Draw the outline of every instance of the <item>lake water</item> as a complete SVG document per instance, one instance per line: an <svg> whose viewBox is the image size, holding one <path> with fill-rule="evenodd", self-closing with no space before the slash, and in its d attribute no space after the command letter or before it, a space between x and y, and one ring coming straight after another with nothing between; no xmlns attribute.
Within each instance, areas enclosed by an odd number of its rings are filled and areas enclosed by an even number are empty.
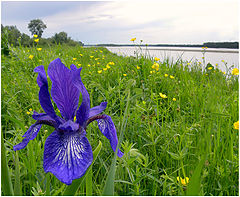
<svg viewBox="0 0 240 197"><path fill-rule="evenodd" d="M192 62L193 61L203 62L203 48L176 47L141 47L141 49L138 48L140 47L106 47L108 50L119 55L128 56L136 56L136 51L138 54L140 53L147 56L148 57L157 57L161 59L160 61L166 58L168 58L173 61L173 62L178 60L180 57L184 61ZM226 71L225 63L227 63L228 68L229 67L235 67L239 68L239 50L237 49L221 49L209 48L205 50L205 54L204 54L206 65L208 62L215 66L217 64L219 65L218 66L221 70ZM224 62L221 61L224 60Z"/></svg>

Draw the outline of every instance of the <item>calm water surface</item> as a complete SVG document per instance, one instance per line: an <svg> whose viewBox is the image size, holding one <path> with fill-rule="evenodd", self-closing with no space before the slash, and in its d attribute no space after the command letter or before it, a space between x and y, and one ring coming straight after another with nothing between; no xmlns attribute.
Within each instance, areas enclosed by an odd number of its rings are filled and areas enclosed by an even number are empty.
<svg viewBox="0 0 240 197"><path fill-rule="evenodd" d="M202 62L203 64L203 49L201 48L178 47L142 47L141 49L138 47L107 47L108 50L119 55L128 56L136 56L136 51L139 55L140 53L148 57L157 57L163 60L163 59L168 58L173 61L173 62L178 60L180 57L184 61L192 62L195 61ZM237 49L215 49L211 48L210 50L209 48L205 50L204 58L205 56L205 62L208 63L208 62L215 66L217 64L219 65L218 66L221 70L226 71L226 67L225 65L226 63L228 68L232 67L236 67L239 68L239 50ZM224 60L224 62L221 61Z"/></svg>

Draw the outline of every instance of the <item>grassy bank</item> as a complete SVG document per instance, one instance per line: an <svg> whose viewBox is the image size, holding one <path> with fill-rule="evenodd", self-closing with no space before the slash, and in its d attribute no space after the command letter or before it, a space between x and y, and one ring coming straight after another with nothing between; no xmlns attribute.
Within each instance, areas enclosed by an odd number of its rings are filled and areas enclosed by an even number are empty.
<svg viewBox="0 0 240 197"><path fill-rule="evenodd" d="M238 76L232 75L232 70L224 74L215 67L205 69L197 62L189 64L180 60L176 63L161 59L156 61L139 56L139 58L129 57L121 57L111 53L104 48L88 48L55 46L57 47L40 49L34 48L14 48L10 57L2 56L1 84L2 130L11 180L13 186L19 188L20 195L62 195L66 186L50 173L47 177L43 169L43 154L45 140L53 130L50 126L43 126L36 139L32 140L25 149L15 152L11 148L20 142L27 129L34 121L31 116L33 110L43 112L38 100L38 94L39 88L36 82L37 73L32 72L34 68L40 65L44 65L46 71L50 62L59 57L66 66L74 64L78 67L83 67L81 74L82 80L90 95L91 107L97 105L106 100L108 104L105 113L111 116L116 127L119 131L124 114L128 92L132 94L130 98L128 119L121 147L124 155L121 159L117 158L115 182L115 195L186 195L190 188L194 187L198 190L200 195L239 195L239 168L238 164L239 152L239 131L233 128L233 124L239 120L238 114L239 110ZM100 139L103 146L93 166L92 173L92 195L101 195L113 156L109 142L100 132L95 122L87 130L87 136L94 151ZM77 195L86 195L85 184L82 184L78 191ZM199 179L195 174L197 168L201 169ZM203 165L199 167L200 161L204 161Z"/></svg>

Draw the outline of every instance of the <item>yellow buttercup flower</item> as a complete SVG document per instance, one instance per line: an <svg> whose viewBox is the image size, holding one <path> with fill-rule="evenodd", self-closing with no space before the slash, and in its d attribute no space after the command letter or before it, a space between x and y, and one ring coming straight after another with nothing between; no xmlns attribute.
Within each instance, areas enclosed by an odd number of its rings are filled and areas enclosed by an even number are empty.
<svg viewBox="0 0 240 197"><path fill-rule="evenodd" d="M232 74L235 75L239 75L239 69L238 68L234 68L232 71Z"/></svg>
<svg viewBox="0 0 240 197"><path fill-rule="evenodd" d="M33 55L29 55L29 59L31 59L32 60L34 56Z"/></svg>
<svg viewBox="0 0 240 197"><path fill-rule="evenodd" d="M32 108L30 108L29 110L31 113L32 109Z"/></svg>
<svg viewBox="0 0 240 197"><path fill-rule="evenodd" d="M106 68L110 69L108 68L111 68L107 63Z"/></svg>
<svg viewBox="0 0 240 197"><path fill-rule="evenodd" d="M81 66L81 64L78 64L78 66Z"/></svg>
<svg viewBox="0 0 240 197"><path fill-rule="evenodd" d="M35 35L32 36L35 38L37 38L39 36L35 34Z"/></svg>
<svg viewBox="0 0 240 197"><path fill-rule="evenodd" d="M78 55L83 56L83 54L80 54Z"/></svg>
<svg viewBox="0 0 240 197"><path fill-rule="evenodd" d="M30 112L29 111L26 112L29 116Z"/></svg>
<svg viewBox="0 0 240 197"><path fill-rule="evenodd" d="M152 69L155 69L156 67L154 63L152 66Z"/></svg>
<svg viewBox="0 0 240 197"><path fill-rule="evenodd" d="M104 71L108 70L106 69L108 68L103 68Z"/></svg>
<svg viewBox="0 0 240 197"><path fill-rule="evenodd" d="M37 48L38 51L41 51L43 49L41 48Z"/></svg>
<svg viewBox="0 0 240 197"><path fill-rule="evenodd" d="M168 74L163 75L166 77L168 77Z"/></svg>
<svg viewBox="0 0 240 197"><path fill-rule="evenodd" d="M167 96L165 94L159 93L160 97L163 98L167 98Z"/></svg>
<svg viewBox="0 0 240 197"><path fill-rule="evenodd" d="M99 58L95 58L96 62Z"/></svg>
<svg viewBox="0 0 240 197"><path fill-rule="evenodd" d="M115 63L114 62L110 62L107 64L111 65L115 65Z"/></svg>
<svg viewBox="0 0 240 197"><path fill-rule="evenodd" d="M155 61L159 61L161 59L156 57L154 59Z"/></svg>
<svg viewBox="0 0 240 197"><path fill-rule="evenodd" d="M123 74L123 76L127 76L127 74Z"/></svg>
<svg viewBox="0 0 240 197"><path fill-rule="evenodd" d="M37 44L39 41L39 39L34 39L34 40Z"/></svg>
<svg viewBox="0 0 240 197"><path fill-rule="evenodd" d="M234 129L239 130L239 121L238 121L234 123L233 126Z"/></svg>
<svg viewBox="0 0 240 197"><path fill-rule="evenodd" d="M98 73L101 74L102 72L102 70L99 70Z"/></svg>
<svg viewBox="0 0 240 197"><path fill-rule="evenodd" d="M133 41L133 43L136 39L137 38L133 38L129 41Z"/></svg>
<svg viewBox="0 0 240 197"><path fill-rule="evenodd" d="M152 71L150 71L150 74L152 74Z"/></svg>
<svg viewBox="0 0 240 197"><path fill-rule="evenodd" d="M138 67L137 65L137 69L140 69L139 65Z"/></svg>
<svg viewBox="0 0 240 197"><path fill-rule="evenodd" d="M72 58L74 61L78 59L76 58Z"/></svg>
<svg viewBox="0 0 240 197"><path fill-rule="evenodd" d="M93 58L95 56L90 56L90 58Z"/></svg>
<svg viewBox="0 0 240 197"><path fill-rule="evenodd" d="M171 99L174 101L176 101L176 98Z"/></svg>
<svg viewBox="0 0 240 197"><path fill-rule="evenodd" d="M225 62L223 59L222 62Z"/></svg>
<svg viewBox="0 0 240 197"><path fill-rule="evenodd" d="M208 70L212 70L214 68L212 67L208 67Z"/></svg>
<svg viewBox="0 0 240 197"><path fill-rule="evenodd" d="M177 181L179 182L184 186L186 186L189 182L189 178L187 177L183 179L181 177L177 177Z"/></svg>
<svg viewBox="0 0 240 197"><path fill-rule="evenodd" d="M175 77L171 75L170 74L170 78L173 79Z"/></svg>

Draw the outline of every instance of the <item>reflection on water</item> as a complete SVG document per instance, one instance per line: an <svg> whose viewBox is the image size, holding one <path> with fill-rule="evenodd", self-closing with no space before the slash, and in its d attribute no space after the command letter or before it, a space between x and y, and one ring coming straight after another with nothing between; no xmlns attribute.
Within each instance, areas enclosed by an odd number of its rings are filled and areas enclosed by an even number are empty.
<svg viewBox="0 0 240 197"><path fill-rule="evenodd" d="M184 61L192 62L193 61L197 61L203 63L204 59L206 63L211 63L214 67L217 63L219 65L218 66L221 70L226 71L226 64L228 68L233 67L239 67L239 50L237 49L209 49L209 48L205 50L204 58L203 60L203 49L201 48L187 48L181 47L183 48L177 47L151 47L145 48L147 47L142 47L141 49L138 47L107 47L108 50L119 55L128 56L136 56L136 54L143 54L144 56L152 58L153 57L157 57L163 60L163 59L168 58L172 61L174 62L178 60L180 58Z"/></svg>

